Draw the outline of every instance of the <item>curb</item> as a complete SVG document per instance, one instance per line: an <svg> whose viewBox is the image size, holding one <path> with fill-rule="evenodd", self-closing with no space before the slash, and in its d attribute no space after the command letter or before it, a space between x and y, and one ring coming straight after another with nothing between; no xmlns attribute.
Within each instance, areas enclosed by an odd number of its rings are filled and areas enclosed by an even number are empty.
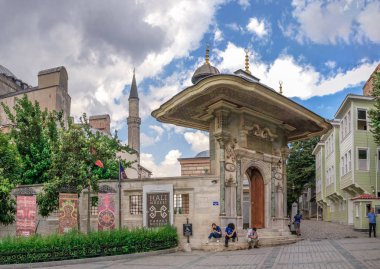
<svg viewBox="0 0 380 269"><path fill-rule="evenodd" d="M58 266L66 265L83 264L97 262L106 261L127 260L150 256L155 256L163 254L167 254L176 252L180 249L177 247L173 248L155 251L138 253L118 255L112 256L106 256L89 258L77 259L66 260L56 261L42 262L32 263L14 264L0 265L0 269L13 269L34 268L38 268Z"/></svg>

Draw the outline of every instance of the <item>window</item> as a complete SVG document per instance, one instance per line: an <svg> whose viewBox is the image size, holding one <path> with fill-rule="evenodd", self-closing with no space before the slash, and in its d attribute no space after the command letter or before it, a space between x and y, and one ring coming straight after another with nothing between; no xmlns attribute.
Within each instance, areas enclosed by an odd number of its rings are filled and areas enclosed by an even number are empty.
<svg viewBox="0 0 380 269"><path fill-rule="evenodd" d="M348 166L347 153L344 155L344 167L345 165L344 169L344 173L345 175L348 171Z"/></svg>
<svg viewBox="0 0 380 269"><path fill-rule="evenodd" d="M357 129L360 130L367 130L367 111L363 109L358 109L357 118Z"/></svg>
<svg viewBox="0 0 380 269"><path fill-rule="evenodd" d="M347 116L345 116L343 122L343 126L344 130L343 131L344 136L346 136L348 132L347 127Z"/></svg>
<svg viewBox="0 0 380 269"><path fill-rule="evenodd" d="M341 175L342 177L345 173L344 172L344 159L345 158L341 157Z"/></svg>
<svg viewBox="0 0 380 269"><path fill-rule="evenodd" d="M348 169L349 172L352 171L352 167L351 154L351 150L349 150L348 153L348 167L349 171Z"/></svg>
<svg viewBox="0 0 380 269"><path fill-rule="evenodd" d="M348 111L347 118L348 129L348 133L352 132L351 131L351 111Z"/></svg>
<svg viewBox="0 0 380 269"><path fill-rule="evenodd" d="M189 214L189 194L175 194L174 197L174 214Z"/></svg>
<svg viewBox="0 0 380 269"><path fill-rule="evenodd" d="M335 183L335 177L334 166L332 166L331 171L331 176L330 174L331 178L331 183Z"/></svg>
<svg viewBox="0 0 380 269"><path fill-rule="evenodd" d="M98 198L97 196L93 196L92 198L91 196L91 215L93 216L97 216L98 214Z"/></svg>
<svg viewBox="0 0 380 269"><path fill-rule="evenodd" d="M368 170L368 149L358 149L358 170Z"/></svg>
<svg viewBox="0 0 380 269"><path fill-rule="evenodd" d="M138 215L143 213L142 203L142 195L130 195L130 214L133 215Z"/></svg>
<svg viewBox="0 0 380 269"><path fill-rule="evenodd" d="M359 205L357 204L356 203L355 208L356 217L359 218Z"/></svg>

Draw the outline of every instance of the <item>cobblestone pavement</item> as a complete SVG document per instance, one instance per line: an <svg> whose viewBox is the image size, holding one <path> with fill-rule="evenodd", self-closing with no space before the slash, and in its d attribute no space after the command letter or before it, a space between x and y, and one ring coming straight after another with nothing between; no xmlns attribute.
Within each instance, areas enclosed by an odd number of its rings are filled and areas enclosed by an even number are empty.
<svg viewBox="0 0 380 269"><path fill-rule="evenodd" d="M364 232L358 232L353 230L352 226L345 225L327 222L322 221L310 220L303 220L301 223L301 237L305 239L332 239L355 238L363 238L368 237L368 233Z"/></svg>
<svg viewBox="0 0 380 269"><path fill-rule="evenodd" d="M363 269L367 268L380 269L380 239L364 237L367 234L361 234L356 238L344 238L345 236L352 235L352 231L346 230L346 226L338 225L331 225L327 223L312 221L303 221L304 228L302 236L309 238L291 245L237 251L221 252L214 253L197 251L189 253L180 252L155 256L151 256L113 261L106 261L64 266L48 267L51 269L61 269L65 268L82 269L106 269L110 268L147 269L200 269L204 268L221 269L237 268L242 269L270 268L283 269L329 269L327 268L336 269L342 268L355 269ZM329 239L320 239L325 237Z"/></svg>

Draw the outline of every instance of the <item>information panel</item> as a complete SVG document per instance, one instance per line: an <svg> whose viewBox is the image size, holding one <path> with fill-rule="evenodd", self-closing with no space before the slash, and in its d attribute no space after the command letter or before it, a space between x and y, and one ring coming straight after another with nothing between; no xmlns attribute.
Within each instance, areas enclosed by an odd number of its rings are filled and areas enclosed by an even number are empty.
<svg viewBox="0 0 380 269"><path fill-rule="evenodd" d="M170 199L169 201L170 193L168 192L162 192L158 193L147 193L147 201L146 205L147 219L147 227L156 227L168 225L170 224L170 213L169 215L170 207Z"/></svg>

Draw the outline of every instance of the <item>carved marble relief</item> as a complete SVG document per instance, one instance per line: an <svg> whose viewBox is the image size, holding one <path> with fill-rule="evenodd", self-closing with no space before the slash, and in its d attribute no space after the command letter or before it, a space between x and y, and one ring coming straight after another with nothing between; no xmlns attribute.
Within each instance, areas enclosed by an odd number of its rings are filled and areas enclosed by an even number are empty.
<svg viewBox="0 0 380 269"><path fill-rule="evenodd" d="M236 183L236 155L235 153L236 139L231 140L233 141L228 142L225 146L225 168L226 184L231 184Z"/></svg>

